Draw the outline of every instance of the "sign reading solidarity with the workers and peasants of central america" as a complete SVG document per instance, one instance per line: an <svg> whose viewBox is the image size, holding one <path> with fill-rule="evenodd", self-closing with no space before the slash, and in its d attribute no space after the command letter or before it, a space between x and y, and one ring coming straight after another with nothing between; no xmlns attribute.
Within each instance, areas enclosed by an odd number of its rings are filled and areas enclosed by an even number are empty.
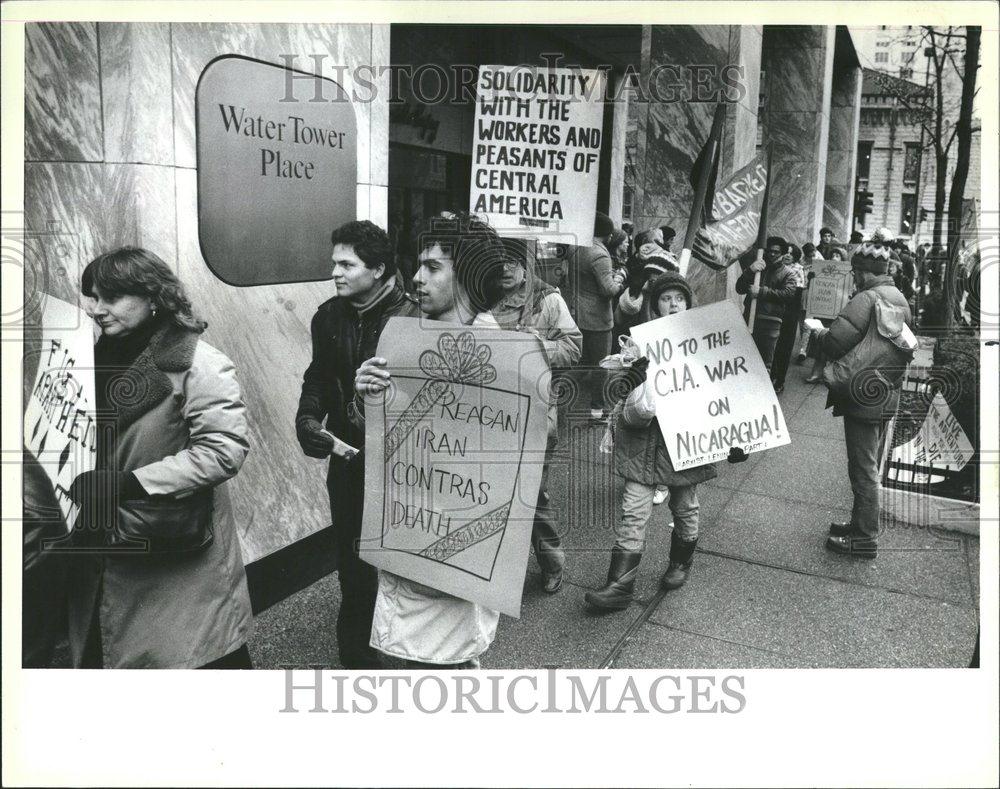
<svg viewBox="0 0 1000 789"><path fill-rule="evenodd" d="M479 70L477 91L470 200L471 212L485 216L500 233L511 230L573 235L588 245L592 239L603 128L605 75L597 70L483 65Z"/></svg>
<svg viewBox="0 0 1000 789"><path fill-rule="evenodd" d="M381 336L377 354L388 360L393 383L383 397L366 400L366 496L360 556L370 564L453 595L518 617L531 530L546 449L548 392L548 368L540 342L531 335L423 321L415 318L392 318Z"/></svg>
<svg viewBox="0 0 1000 789"><path fill-rule="evenodd" d="M725 459L734 446L750 454L790 443L789 433L768 373L738 308L727 300L661 318L633 327L631 333L643 355L649 358L647 382L653 387L657 418L673 467L682 470Z"/></svg>
<svg viewBox="0 0 1000 789"><path fill-rule="evenodd" d="M78 509L68 495L69 487L76 476L95 467L98 426L95 417L94 370L94 323L79 307L46 294L42 314L40 355L34 385L25 405L23 423L25 448L31 452L49 479L67 529L72 528ZM133 382L124 380L111 386L131 387Z"/></svg>

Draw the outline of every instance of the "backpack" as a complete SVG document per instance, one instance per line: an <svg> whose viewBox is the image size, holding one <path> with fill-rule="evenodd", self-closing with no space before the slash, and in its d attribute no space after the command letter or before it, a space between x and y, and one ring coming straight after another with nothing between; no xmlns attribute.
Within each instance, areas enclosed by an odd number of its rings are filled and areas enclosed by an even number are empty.
<svg viewBox="0 0 1000 789"><path fill-rule="evenodd" d="M852 383L865 387L867 381L877 381L889 391L899 386L906 367L912 359L917 346L917 340L905 322L905 309L890 304L878 291L873 291L875 298L866 334L860 342L839 359L827 363L823 370L823 380L828 389L835 397L846 398L851 395Z"/></svg>

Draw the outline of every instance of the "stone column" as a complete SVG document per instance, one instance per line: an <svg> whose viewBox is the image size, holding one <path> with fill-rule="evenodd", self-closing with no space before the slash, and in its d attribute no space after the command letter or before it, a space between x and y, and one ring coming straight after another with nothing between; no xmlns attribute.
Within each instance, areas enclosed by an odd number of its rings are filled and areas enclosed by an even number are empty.
<svg viewBox="0 0 1000 789"><path fill-rule="evenodd" d="M626 162L626 143L629 103L629 91L622 89L623 74L613 74L609 76L613 84L607 94L620 98L613 104L611 115L611 129L605 129L605 133L610 137L610 166L608 172L608 214L617 226L621 226L623 205L624 178Z"/></svg>
<svg viewBox="0 0 1000 789"><path fill-rule="evenodd" d="M839 240L848 241L853 223L853 198L857 161L857 147L860 119L862 72L860 66L835 60L831 92L830 120L824 200L823 225L831 228Z"/></svg>
<svg viewBox="0 0 1000 789"><path fill-rule="evenodd" d="M727 107L718 179L723 180L750 160L755 152L761 47L761 28L744 26L671 26L644 26L642 44L642 83L647 101L639 105L636 153L635 230L670 224L678 233L672 250L679 253L692 206L694 190L690 182L692 166L708 136L717 100L723 99ZM734 278L734 273L715 272L693 262L688 272L698 303L705 304L726 298L728 279Z"/></svg>
<svg viewBox="0 0 1000 789"><path fill-rule="evenodd" d="M823 219L830 120L831 83L833 67L835 26L766 26L763 35L763 52L767 106L764 111L764 141L770 140L773 146L773 172L769 211L769 234L780 235L799 245L809 241L816 242Z"/></svg>

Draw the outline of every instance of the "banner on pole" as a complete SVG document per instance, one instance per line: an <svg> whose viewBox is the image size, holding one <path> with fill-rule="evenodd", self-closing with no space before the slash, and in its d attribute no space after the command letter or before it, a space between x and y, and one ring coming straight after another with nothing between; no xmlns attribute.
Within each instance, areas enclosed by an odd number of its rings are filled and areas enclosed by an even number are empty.
<svg viewBox="0 0 1000 789"><path fill-rule="evenodd" d="M97 425L95 419L94 380L94 346L95 328L91 319L79 307L45 294L42 312L40 357L34 384L26 402L23 421L24 445L35 457L50 481L68 532L72 527L79 510L67 494L76 475L94 468L96 458Z"/></svg>
<svg viewBox="0 0 1000 789"><path fill-rule="evenodd" d="M836 318L846 305L851 296L852 286L851 263L844 261L833 260L829 261L813 261L811 270L814 275L809 281L806 305L806 317L830 319Z"/></svg>
<svg viewBox="0 0 1000 789"><path fill-rule="evenodd" d="M365 562L426 585L518 618L532 525L546 450L549 370L539 340L523 333L431 323L414 318L392 318L382 333L377 354L389 361L393 384L383 399L366 403L366 496L360 553Z"/></svg>
<svg viewBox="0 0 1000 789"><path fill-rule="evenodd" d="M567 243L588 244L592 241L597 198L598 173L603 132L605 73L595 70L486 65L479 68L477 90L470 199L470 211L485 217L500 232L516 230L523 235L568 236Z"/></svg>
<svg viewBox="0 0 1000 789"><path fill-rule="evenodd" d="M673 467L682 470L726 459L731 448L738 447L748 454L788 444L790 439L782 411L769 376L749 330L737 307L727 300L706 305L632 327L631 332L643 355L650 359L646 380L654 389L657 418Z"/></svg>
<svg viewBox="0 0 1000 789"><path fill-rule="evenodd" d="M711 219L701 230L694 250L699 261L717 270L724 269L755 244L757 240L768 177L767 153L762 152L715 190L710 212L706 212Z"/></svg>

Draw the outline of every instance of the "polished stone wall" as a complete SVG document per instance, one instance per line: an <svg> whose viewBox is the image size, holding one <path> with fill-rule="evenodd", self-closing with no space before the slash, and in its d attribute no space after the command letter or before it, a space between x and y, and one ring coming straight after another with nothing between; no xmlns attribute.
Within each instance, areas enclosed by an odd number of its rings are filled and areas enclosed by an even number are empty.
<svg viewBox="0 0 1000 789"><path fill-rule="evenodd" d="M26 26L25 169L25 227L38 236L26 243L26 303L33 300L35 288L74 302L83 266L97 254L126 244L148 247L174 267L209 326L205 338L234 360L250 415L251 453L240 475L231 483L246 561L253 561L330 523L323 463L303 457L296 442L293 423L302 373L310 360L310 320L317 306L332 295L332 287L321 283L235 288L216 280L203 261L198 244L194 109L195 86L207 62L222 54L240 54L280 64L282 54L298 55L297 67L337 79L336 66L389 64L389 27L374 25L331 25L44 23ZM385 83L373 103L356 102L358 174L356 188L359 217L386 224L388 171L388 96Z"/></svg>
<svg viewBox="0 0 1000 789"><path fill-rule="evenodd" d="M691 74L692 67L705 66L719 70L730 65L741 67L743 89L736 100L727 103L719 176L722 180L753 158L756 146L757 114L762 34L761 28L752 26L695 26L674 25L645 27L642 46L642 73L644 80L661 73L659 102L653 94L650 101L639 105L636 155L635 230L668 224L678 232L673 250L679 254L695 193L689 179L693 164L708 136L715 107L715 101L691 101L690 79L681 79L686 85L678 91L678 100L672 101L668 92L677 75ZM698 302L703 304L721 300L731 293L737 272L733 269L719 273L693 262L688 272ZM717 85L718 81L706 76L702 78L707 85Z"/></svg>
<svg viewBox="0 0 1000 789"><path fill-rule="evenodd" d="M763 37L766 105L763 120L764 142L770 141L773 153L773 175L769 206L769 233L781 235L790 241L800 245L808 241L816 242L823 219L827 165L835 28L831 26L766 26Z"/></svg>
<svg viewBox="0 0 1000 789"><path fill-rule="evenodd" d="M839 62L835 59L832 79L826 173L824 195L823 225L831 228L837 238L845 242L849 240L853 219L853 199L857 157L857 147L860 119L862 72L860 65Z"/></svg>

